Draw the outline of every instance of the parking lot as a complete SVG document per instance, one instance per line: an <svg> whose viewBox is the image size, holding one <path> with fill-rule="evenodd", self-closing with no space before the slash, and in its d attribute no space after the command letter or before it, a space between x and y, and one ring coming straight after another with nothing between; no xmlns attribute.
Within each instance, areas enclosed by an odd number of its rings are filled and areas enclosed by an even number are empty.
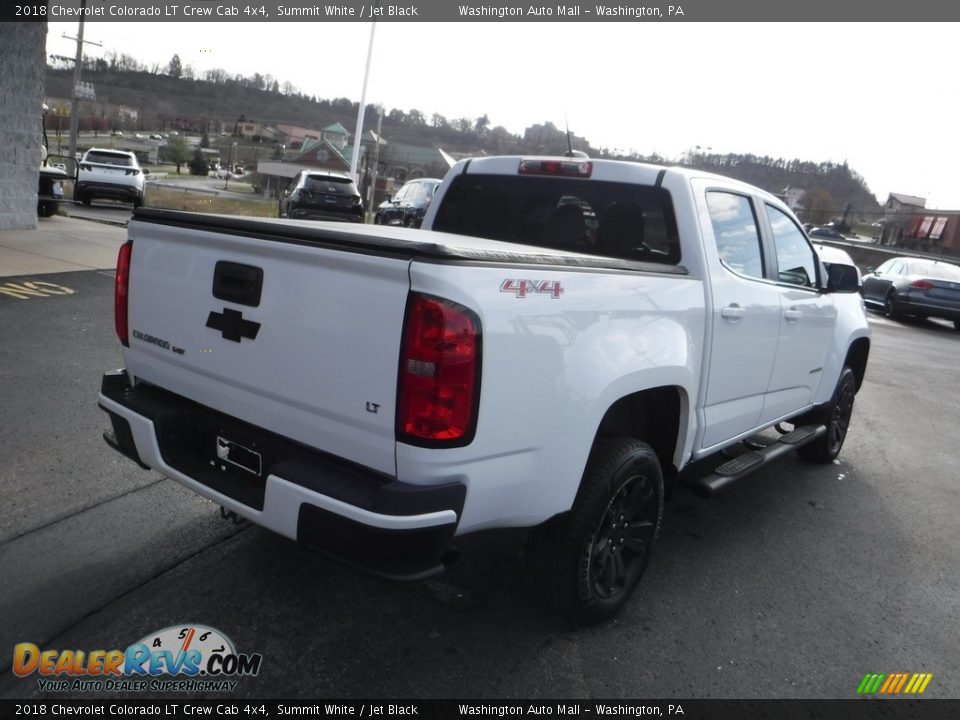
<svg viewBox="0 0 960 720"><path fill-rule="evenodd" d="M191 623L217 628L232 639L239 651L263 655L259 675L242 679L230 698L852 698L866 672L933 673L926 698L960 697L956 650L960 647L960 499L955 487L960 471L956 436L959 333L940 321L893 321L871 314L874 335L866 382L857 398L852 428L839 461L830 466L806 465L791 456L733 485L719 498L703 499L680 487L666 509L662 536L640 591L615 623L573 631L543 612L529 575L522 532L499 532L463 538L461 560L442 577L403 585L374 578L307 552L259 527L222 521L215 505L108 450L100 436L108 421L95 405L101 374L122 362L112 325L113 274L107 269L0 278L0 285L44 282L47 291L20 298L0 293L0 501L0 603L5 621L0 625L0 697L57 697L12 674L10 648L23 641L45 648L118 649L169 626Z"/></svg>

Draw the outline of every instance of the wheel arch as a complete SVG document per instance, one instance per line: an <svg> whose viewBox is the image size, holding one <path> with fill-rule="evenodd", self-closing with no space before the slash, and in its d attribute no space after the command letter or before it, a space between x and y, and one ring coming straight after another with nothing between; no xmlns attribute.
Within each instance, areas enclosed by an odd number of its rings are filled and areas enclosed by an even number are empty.
<svg viewBox="0 0 960 720"><path fill-rule="evenodd" d="M629 437L648 443L657 454L664 477L665 490L669 497L678 473L675 457L681 444L681 428L687 405L686 392L680 386L662 386L634 392L618 399L608 408L600 422L594 438L592 448L596 448L606 439L614 437Z"/></svg>
<svg viewBox="0 0 960 720"><path fill-rule="evenodd" d="M848 349L844 362L855 374L857 383L856 388L858 392L865 377L866 368L869 354L870 344L869 338L862 337L853 341Z"/></svg>

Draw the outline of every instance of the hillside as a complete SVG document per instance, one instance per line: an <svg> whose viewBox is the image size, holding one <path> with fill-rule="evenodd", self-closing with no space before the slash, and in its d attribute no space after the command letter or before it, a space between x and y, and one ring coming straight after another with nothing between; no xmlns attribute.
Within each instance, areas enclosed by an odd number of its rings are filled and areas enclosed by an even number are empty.
<svg viewBox="0 0 960 720"><path fill-rule="evenodd" d="M359 104L346 98L327 99L305 96L285 82L282 93L280 83L272 78L231 76L220 70L206 72L204 79L172 76L155 67L149 70L123 55L118 64L97 60L84 67L84 80L95 84L97 102L84 104L86 113L100 116L99 121L124 130L174 130L201 133L231 132L236 121L242 120L272 125L282 123L317 129L336 123L351 129L355 124ZM688 153L681 163L739 179L778 194L788 187L802 189L807 193L805 219L820 224L840 216L848 205L853 216L868 221L877 218L881 208L861 177L846 165L737 154L727 155ZM529 127L522 137L492 124L490 117L449 119L436 114L429 118L417 110L388 109L382 116L382 134L388 141L440 147L455 155L519 153L559 154L567 149L567 134L549 122ZM46 91L47 97L69 98L73 70L48 67ZM137 111L136 128L123 125L119 119L105 118L108 106L124 106ZM594 157L613 157L606 150L593 147L587 138L573 136L572 146ZM364 127L375 130L378 122L378 108L367 106ZM664 163L660 156L632 156L621 158Z"/></svg>

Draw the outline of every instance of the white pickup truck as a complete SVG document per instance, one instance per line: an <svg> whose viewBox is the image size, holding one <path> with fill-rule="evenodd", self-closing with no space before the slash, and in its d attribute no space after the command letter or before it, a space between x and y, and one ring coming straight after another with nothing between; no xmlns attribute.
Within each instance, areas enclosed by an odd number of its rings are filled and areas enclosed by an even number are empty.
<svg viewBox="0 0 960 720"><path fill-rule="evenodd" d="M813 461L831 462L841 450L867 364L869 332L853 264L821 262L792 213L777 198L748 185L699 171L590 159L498 157L461 161L448 172L423 222L426 230L228 217L147 209L135 212L116 272L116 324L126 369L105 375L98 401L113 423L105 438L115 449L220 504L228 515L240 516L352 564L392 577L420 578L442 569L455 536L495 527L531 527L530 555L549 603L570 621L589 622L610 617L624 604L645 570L661 521L664 502L687 464L722 451L731 456L698 486L711 492L789 450ZM740 442L775 426L785 434L767 445Z"/></svg>

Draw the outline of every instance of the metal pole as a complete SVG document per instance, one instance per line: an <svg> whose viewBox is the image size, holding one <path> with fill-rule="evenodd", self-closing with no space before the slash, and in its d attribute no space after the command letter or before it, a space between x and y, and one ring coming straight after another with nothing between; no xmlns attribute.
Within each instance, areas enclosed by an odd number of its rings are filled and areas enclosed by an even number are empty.
<svg viewBox="0 0 960 720"><path fill-rule="evenodd" d="M383 105L379 105L379 109L377 129L375 144L373 169L368 208L368 216L371 212L376 213L376 185L378 177L381 134L383 111Z"/></svg>
<svg viewBox="0 0 960 720"><path fill-rule="evenodd" d="M76 151L79 126L79 98L83 51L84 16L86 0L81 0L81 7L75 59L74 86L72 94L70 135L69 142L69 156L72 160L76 158Z"/></svg>
<svg viewBox="0 0 960 720"><path fill-rule="evenodd" d="M376 27L376 22L372 22L367 55L361 98L359 106L351 165L351 174L355 182L359 182L359 177L357 172L360 149L362 138L364 114L365 110L367 85L371 62L375 31Z"/></svg>

